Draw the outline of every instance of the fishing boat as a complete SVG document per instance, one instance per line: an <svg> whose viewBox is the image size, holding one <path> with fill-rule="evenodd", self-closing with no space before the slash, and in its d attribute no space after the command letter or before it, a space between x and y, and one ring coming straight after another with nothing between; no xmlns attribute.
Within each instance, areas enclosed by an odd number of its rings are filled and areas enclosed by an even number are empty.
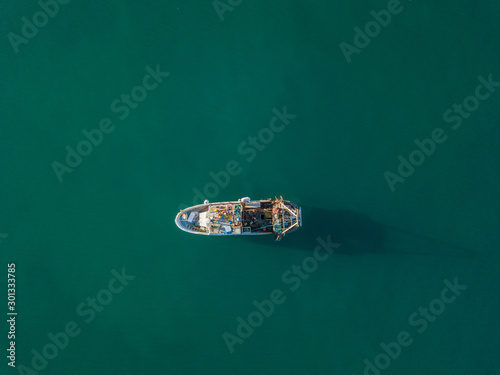
<svg viewBox="0 0 500 375"><path fill-rule="evenodd" d="M302 226L301 208L295 203L280 198L261 200L251 200L248 196L235 201L210 203L207 199L204 203L181 210L176 216L175 221L176 225L182 230L189 233L216 236L241 235L274 235L277 242L286 234L293 232Z"/></svg>

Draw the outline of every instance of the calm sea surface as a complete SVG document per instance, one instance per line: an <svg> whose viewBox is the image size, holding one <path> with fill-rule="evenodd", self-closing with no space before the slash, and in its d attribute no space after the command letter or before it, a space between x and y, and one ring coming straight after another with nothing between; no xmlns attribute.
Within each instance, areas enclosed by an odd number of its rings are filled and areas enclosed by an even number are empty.
<svg viewBox="0 0 500 375"><path fill-rule="evenodd" d="M10 374L458 374L500 374L500 240L499 189L500 43L498 2L371 1L361 4L338 1L183 1L33 2L25 0L1 5L0 74L0 259L3 320L1 374ZM280 195L303 206L303 227L276 244L271 238L212 238L190 235L177 229L173 220L180 207L207 198L214 202L248 197L263 199ZM7 272L10 263L15 263L15 323L9 322ZM14 341L15 363L5 356ZM7 339L10 326L16 338Z"/></svg>

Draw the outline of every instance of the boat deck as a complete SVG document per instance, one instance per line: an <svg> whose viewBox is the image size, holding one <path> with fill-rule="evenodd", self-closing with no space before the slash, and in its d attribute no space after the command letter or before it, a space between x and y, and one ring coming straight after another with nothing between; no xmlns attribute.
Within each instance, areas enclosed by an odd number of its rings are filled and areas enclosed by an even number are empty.
<svg viewBox="0 0 500 375"><path fill-rule="evenodd" d="M215 204L210 206L208 212L201 215L203 220L200 220L200 225L206 228L207 231L213 234L241 234L243 230L242 225L242 204Z"/></svg>
<svg viewBox="0 0 500 375"><path fill-rule="evenodd" d="M219 202L211 204L207 202L181 211L176 218L176 223L180 229L192 233L208 235L256 235L275 234L278 241L285 233L298 229L302 224L300 207L293 203L280 198L275 200L245 201Z"/></svg>

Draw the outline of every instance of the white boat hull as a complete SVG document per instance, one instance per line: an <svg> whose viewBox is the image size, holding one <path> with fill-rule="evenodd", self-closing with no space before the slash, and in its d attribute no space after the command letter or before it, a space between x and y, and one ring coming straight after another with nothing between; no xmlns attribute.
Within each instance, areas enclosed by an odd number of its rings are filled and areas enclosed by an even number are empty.
<svg viewBox="0 0 500 375"><path fill-rule="evenodd" d="M285 201L281 198L253 201L246 197L236 201L231 201L210 203L206 201L202 204L190 207L180 211L176 216L175 223L183 231L194 234L212 236L259 235L266 235L275 234L277 241L285 234L296 230L302 225L301 208L293 202Z"/></svg>

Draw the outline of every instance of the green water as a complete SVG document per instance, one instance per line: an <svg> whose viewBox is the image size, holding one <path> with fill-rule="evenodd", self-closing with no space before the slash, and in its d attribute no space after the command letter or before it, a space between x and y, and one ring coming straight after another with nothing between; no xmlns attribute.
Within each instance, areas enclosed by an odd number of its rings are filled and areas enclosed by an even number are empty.
<svg viewBox="0 0 500 375"><path fill-rule="evenodd" d="M31 21L41 8L36 2L23 1L1 5L0 84L0 158L0 238L3 314L7 321L7 264L14 262L16 283L15 369L8 366L8 322L3 325L1 374L378 374L500 374L499 307L499 117L500 91L494 83L486 87L478 77L500 82L498 21L500 6L496 2L439 4L428 1L389 3L395 12L369 44L346 58L339 45L344 42L355 47L355 26L363 30L376 12L389 7L386 1L353 4L337 1L244 1L219 16L211 1L69 2L52 8L53 17L37 16L38 32L21 41L24 19ZM303 206L303 227L276 244L271 238L207 238L178 231L173 220L181 204L192 205L195 189L207 192L211 201L282 196ZM461 117L444 120L442 115L456 103L472 108ZM210 174L225 170L229 161L233 175L216 188ZM407 161L411 154L418 167L401 166L404 176L398 176L399 154ZM101 125L106 132L95 132L91 152L84 133ZM317 238L340 244L339 248L318 248ZM132 93L143 101L124 104L120 95ZM65 158L79 146L84 157ZM415 140L424 142L428 156L418 151ZM239 327L249 316L256 328ZM273 120L286 107L289 118ZM268 316L255 312L261 303ZM251 137L257 137L258 146L250 146ZM389 184L383 173L393 173ZM50 337L59 337L59 349ZM387 344L392 358L381 347Z"/></svg>

